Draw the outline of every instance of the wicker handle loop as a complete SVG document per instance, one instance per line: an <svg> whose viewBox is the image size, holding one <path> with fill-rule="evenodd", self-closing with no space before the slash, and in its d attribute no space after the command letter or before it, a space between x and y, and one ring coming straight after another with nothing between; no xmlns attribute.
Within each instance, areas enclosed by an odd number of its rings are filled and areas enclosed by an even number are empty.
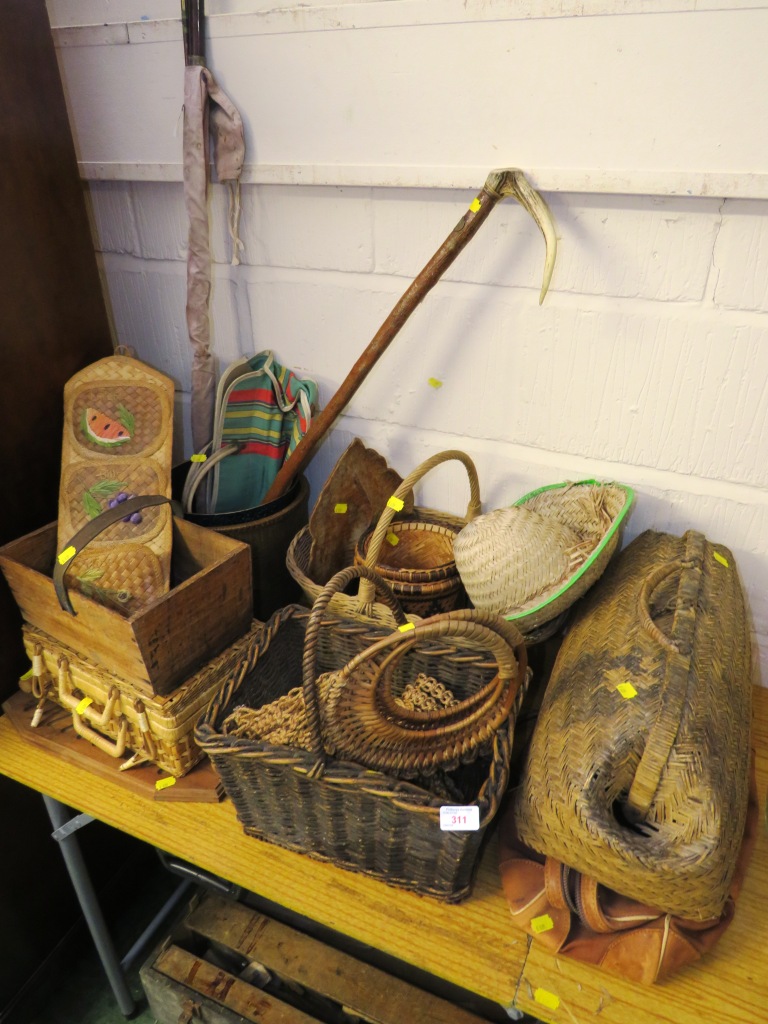
<svg viewBox="0 0 768 1024"><path fill-rule="evenodd" d="M432 469L446 461L455 460L460 461L466 468L470 486L470 497L465 515L468 522L475 518L481 511L481 501L478 474L473 461L467 454L459 450L446 450L431 457L420 464L404 479L392 497L403 501L409 494L415 485ZM397 511L391 504L386 504L369 542L365 562L370 569L375 569L389 527ZM367 580L362 580L360 585L358 607L362 613L374 602L374 592L372 586Z"/></svg>
<svg viewBox="0 0 768 1024"><path fill-rule="evenodd" d="M115 758L122 757L126 748L128 731L126 718L122 715L118 721L118 728L117 735L114 741L108 739L86 725L82 717L74 710L72 714L74 731L94 746Z"/></svg>
<svg viewBox="0 0 768 1024"><path fill-rule="evenodd" d="M323 616L334 594L342 592L353 579L358 578L370 584L374 592L389 608L399 626L407 624L408 620L392 591L382 579L365 565L347 567L332 577L315 600L305 633L302 667L303 691L312 746L312 753L318 758L311 774L321 775L325 761L319 701L316 686L316 671L317 647Z"/></svg>
<svg viewBox="0 0 768 1024"><path fill-rule="evenodd" d="M412 630L395 632L379 640L349 661L340 674L345 679L363 662L392 646L405 643L412 644L420 640L432 640L453 637L478 643L489 648L496 660L501 679L507 681L523 675L527 666L527 654L523 637L512 623L501 619L497 627L496 621L499 617L494 614L473 609L461 609L418 621Z"/></svg>
<svg viewBox="0 0 768 1024"><path fill-rule="evenodd" d="M478 748L493 737L509 716L517 698L523 689L526 672L526 648L521 635L515 630L518 642L514 648L510 645L509 624L493 614L464 609L423 620L406 633L396 632L376 642L348 662L335 678L333 704L328 723L328 737L338 756L356 761L376 770L422 771L475 756ZM381 704L391 677L390 666L420 642L456 636L464 642L476 643L490 650L497 664L498 674L475 694L451 708L430 712L412 713L400 707L391 699L387 708ZM355 685L353 675L369 659L374 663L360 673L366 679L362 685ZM380 662L376 657L380 654L386 655Z"/></svg>
<svg viewBox="0 0 768 1024"><path fill-rule="evenodd" d="M667 655L657 715L647 734L645 745L626 799L625 811L631 820L640 821L646 817L659 786L663 772L675 742L684 711L690 675L690 647L696 615L696 601L701 584L701 568L705 541L703 535L690 530L686 535L686 549L685 558L666 563L651 573L644 583L641 593L641 611L647 614L648 620L662 639ZM676 643L666 636L650 621L650 596L654 587L669 576L680 572L675 619ZM652 636L658 639L654 632L649 630Z"/></svg>
<svg viewBox="0 0 768 1024"><path fill-rule="evenodd" d="M649 635L663 647L669 650L678 651L678 646L656 625L651 616L650 603L653 592L667 577L682 570L683 566L682 561L678 559L659 566L648 575L644 581L639 594L639 613L641 625Z"/></svg>

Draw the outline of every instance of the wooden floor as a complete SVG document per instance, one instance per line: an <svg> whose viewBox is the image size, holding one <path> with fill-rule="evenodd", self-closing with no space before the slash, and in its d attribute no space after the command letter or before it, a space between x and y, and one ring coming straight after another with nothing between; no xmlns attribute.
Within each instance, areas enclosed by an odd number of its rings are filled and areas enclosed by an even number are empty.
<svg viewBox="0 0 768 1024"><path fill-rule="evenodd" d="M244 836L230 802L200 804L151 801L108 780L96 776L24 741L7 717L0 718L0 772L153 845L192 862L297 913L508 1008L520 1009L548 1022L613 1024L702 1024L702 1020L715 1020L720 1024L747 1024L768 1020L768 836L765 825L765 801L768 784L768 690L756 689L754 738L761 817L760 833L733 925L709 957L664 984L646 988L529 947L528 936L512 927L497 873L495 844L491 838L483 855L473 896L457 906L447 906Z"/></svg>

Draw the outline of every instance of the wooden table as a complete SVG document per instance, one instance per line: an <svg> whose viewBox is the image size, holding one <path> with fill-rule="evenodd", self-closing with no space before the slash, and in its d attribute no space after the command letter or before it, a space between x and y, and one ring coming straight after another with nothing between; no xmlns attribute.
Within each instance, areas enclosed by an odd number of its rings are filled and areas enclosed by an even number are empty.
<svg viewBox="0 0 768 1024"><path fill-rule="evenodd" d="M498 877L494 839L486 846L472 897L455 907L405 892L245 836L228 801L219 804L169 803L149 800L75 766L60 762L56 756L23 740L7 717L0 718L0 771L11 778L310 919L513 1011L525 1011L545 1021L581 1024L594 1020L602 1024L698 1024L705 1019L717 1019L718 1024L751 1024L768 1019L768 833L765 826L765 800L768 783L768 689L755 689L755 741L761 816L760 834L732 926L707 958L666 983L648 988L625 982L609 974L543 952L511 925ZM533 998L540 988L560 999L557 1010L548 1009Z"/></svg>

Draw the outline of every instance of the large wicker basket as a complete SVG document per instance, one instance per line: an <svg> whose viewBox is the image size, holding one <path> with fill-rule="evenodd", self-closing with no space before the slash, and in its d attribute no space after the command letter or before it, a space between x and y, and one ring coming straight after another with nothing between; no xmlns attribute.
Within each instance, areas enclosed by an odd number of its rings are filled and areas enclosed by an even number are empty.
<svg viewBox="0 0 768 1024"><path fill-rule="evenodd" d="M364 635L390 633L371 623L330 617L324 607L330 594L324 590L311 615L298 605L279 610L266 625L262 637L216 696L195 729L196 740L209 756L247 834L404 888L448 902L460 901L470 893L477 856L486 828L495 816L508 782L514 722L525 687L518 687L511 714L495 732L487 753L456 769L408 780L327 756L321 737L317 748L318 719L313 723L311 750L225 733L222 725L237 707L258 709L270 705L302 686L305 694L312 694L319 673L339 671L349 659L351 647L342 648L341 638L351 639L359 654L367 645ZM413 639L408 670L434 676L454 691L459 699L486 686L494 678L498 667L467 646L463 665L461 647L422 638L433 634L421 623L407 634ZM471 831L441 830L441 806L477 808L479 828ZM374 576L364 566L348 570L349 574ZM310 697L305 704L311 716L318 706ZM307 637L311 616L322 628L312 628ZM387 587L377 582L377 595L384 595Z"/></svg>
<svg viewBox="0 0 768 1024"><path fill-rule="evenodd" d="M356 564L365 564L387 580L412 621L466 604L466 597L452 557L452 538L479 513L481 506L478 477L474 463L464 452L449 450L437 454L416 467L392 496L395 500L382 511L375 529L368 531L355 558ZM465 466L470 486L470 496L465 516L460 516L424 507L416 507L410 512L398 513L397 506L425 474L442 463L456 459ZM391 628L395 623L385 602L376 600L366 581L361 580L359 595L335 593L329 609L339 616L379 622ZM286 563L291 576L299 583L307 600L313 604L326 583L313 580L308 575L312 538L307 527L297 533L288 549ZM395 545L387 542L387 535L394 535ZM393 552L390 562L381 550Z"/></svg>
<svg viewBox="0 0 768 1024"><path fill-rule="evenodd" d="M578 610L558 654L533 737L515 808L515 820L522 842L630 898L684 918L698 920L719 917L726 900L744 830L748 796L751 701L751 649L744 599L732 553L691 530L683 538L646 531L625 549Z"/></svg>

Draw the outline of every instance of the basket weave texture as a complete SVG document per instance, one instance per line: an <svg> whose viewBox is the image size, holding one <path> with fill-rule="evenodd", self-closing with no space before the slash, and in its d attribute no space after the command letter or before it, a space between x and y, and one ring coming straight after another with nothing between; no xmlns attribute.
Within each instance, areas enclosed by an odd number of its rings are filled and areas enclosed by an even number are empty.
<svg viewBox="0 0 768 1024"><path fill-rule="evenodd" d="M198 723L194 736L211 760L247 834L398 886L453 903L469 895L477 856L486 829L496 813L508 782L514 721L525 687L517 687L512 709L473 762L450 771L434 770L407 780L328 755L324 745L322 710L316 692L317 675L339 672L350 660L391 635L389 628L358 620L339 620L318 603L311 613L296 604L277 611L266 625L263 635L218 693ZM407 634L410 678L422 674L440 681L459 701L489 685L500 668L485 652L420 637L419 625ZM236 734L233 713L240 707L257 711L281 701L307 717L304 735L310 750ZM446 804L478 806L480 825L478 831L454 832L440 829L440 807ZM371 571L359 567L338 575L345 579ZM294 740L291 729L282 737ZM301 684L303 702L296 691ZM387 589L379 584L378 595Z"/></svg>
<svg viewBox="0 0 768 1024"><path fill-rule="evenodd" d="M221 684L241 661L249 647L260 635L263 624L255 622L250 631L205 665L168 696L151 696L128 680L111 673L42 631L25 624L23 628L23 639L26 652L39 673L33 680L34 696L43 697L73 711L73 720L78 732L95 745L117 757L122 757L120 750L140 752L150 761L174 776L183 776L205 756L193 738L195 722ZM73 709L84 698L90 698L91 703L79 713Z"/></svg>
<svg viewBox="0 0 768 1024"><path fill-rule="evenodd" d="M553 620L565 611L595 583L618 548L622 528L633 499L633 492L624 485L584 481L546 487L525 496L510 508L501 508L476 518L462 529L454 544L455 560L463 583L474 606L506 616L527 634Z"/></svg>
<svg viewBox="0 0 768 1024"><path fill-rule="evenodd" d="M513 813L522 842L630 898L684 918L700 920L718 917L725 905L743 834L748 798L751 701L751 652L744 598L732 553L690 530L683 538L647 531L627 547L578 609L558 654L536 726Z"/></svg>
<svg viewBox="0 0 768 1024"><path fill-rule="evenodd" d="M416 505L411 512L399 512L389 504L381 511L377 523L360 538L355 554L355 563L367 565L387 580L406 613L413 621L466 605L466 595L453 559L452 542L461 529L480 512L481 502L477 473L473 461L462 451L448 450L437 454L419 465L402 482L392 497L404 500L427 473L444 462L457 460L466 468L470 489L470 497L464 517ZM337 616L378 622L392 628L396 623L386 603L376 600L372 586L362 579L358 595L335 593L329 607ZM314 603L326 583L309 578L309 571L312 537L307 527L297 533L288 549L286 563L291 576L298 582L308 602Z"/></svg>
<svg viewBox="0 0 768 1024"><path fill-rule="evenodd" d="M64 425L59 496L58 551L62 551L73 536L121 494L171 496L172 429L174 390L173 381L136 359L117 354L95 362L72 377L64 387ZM172 518L168 505L143 511L133 522L113 524L75 555L69 575L70 585L127 617L170 589ZM101 443L86 428L86 416L99 418L115 427L124 421L126 438L115 444Z"/></svg>

